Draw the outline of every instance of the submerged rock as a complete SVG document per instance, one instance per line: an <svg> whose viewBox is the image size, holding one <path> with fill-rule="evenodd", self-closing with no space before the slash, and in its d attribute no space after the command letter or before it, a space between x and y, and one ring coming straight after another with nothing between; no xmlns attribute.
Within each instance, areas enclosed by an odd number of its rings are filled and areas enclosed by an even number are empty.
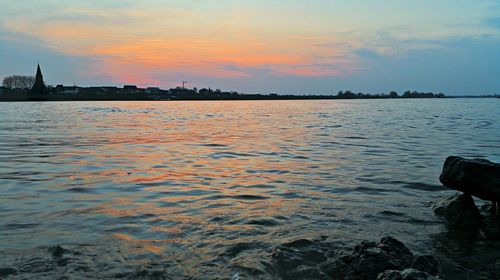
<svg viewBox="0 0 500 280"><path fill-rule="evenodd" d="M432 208L437 215L443 216L447 220L448 224L452 226L463 227L472 227L476 228L480 224L481 220L481 216L478 210L472 197L468 194L464 194L456 193L456 194L446 197L435 203Z"/></svg>
<svg viewBox="0 0 500 280"><path fill-rule="evenodd" d="M450 156L445 161L442 172L439 178L442 184L450 188L464 192L485 200L500 202L500 164L483 159L466 159L454 156Z"/></svg>
<svg viewBox="0 0 500 280"><path fill-rule="evenodd" d="M377 275L387 270L402 270L411 266L413 259L413 254L403 243L391 237L383 237L380 243L370 242L364 242L356 246L353 253L349 255L341 257L334 263L335 267L332 277L334 279L343 279L347 280L352 279L367 280L372 279L376 279Z"/></svg>
<svg viewBox="0 0 500 280"><path fill-rule="evenodd" d="M48 249L50 253L51 253L53 257L58 258L62 257L66 250L60 246L59 245L51 247Z"/></svg>
<svg viewBox="0 0 500 280"><path fill-rule="evenodd" d="M390 270L388 270L380 274L379 275L376 279L379 280L439 280L440 278L419 270L411 268L412 269L406 269L402 271Z"/></svg>

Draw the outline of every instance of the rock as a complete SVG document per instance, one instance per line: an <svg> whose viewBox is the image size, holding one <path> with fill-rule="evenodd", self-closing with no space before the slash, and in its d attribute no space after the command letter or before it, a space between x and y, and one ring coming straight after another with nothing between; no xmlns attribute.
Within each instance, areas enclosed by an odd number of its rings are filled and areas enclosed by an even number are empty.
<svg viewBox="0 0 500 280"><path fill-rule="evenodd" d="M58 245L56 246L51 247L48 249L51 254L52 252L52 256L56 258L58 258L62 257L66 250L60 246Z"/></svg>
<svg viewBox="0 0 500 280"><path fill-rule="evenodd" d="M346 280L353 279L365 280L376 279L377 275L387 270L401 270L409 267L413 260L413 255L409 249L401 242L391 237L383 237L380 243L368 242L363 242L355 247L353 253L349 255L340 258L334 262L334 271L332 277L334 279L342 279Z"/></svg>
<svg viewBox="0 0 500 280"><path fill-rule="evenodd" d="M485 237L489 240L496 241L500 241L500 215L491 209L495 208L491 205L484 204L480 210L483 218L482 219L481 230L484 234Z"/></svg>
<svg viewBox="0 0 500 280"><path fill-rule="evenodd" d="M412 269L406 269L402 271L390 270L388 270L378 275L377 280L439 280L440 278L436 276L433 276L425 272L416 269L410 268Z"/></svg>
<svg viewBox="0 0 500 280"><path fill-rule="evenodd" d="M345 247L338 247L333 243L322 241L314 241L302 239L281 245L274 250L272 255L274 268L281 279L331 279L354 280L376 280L379 274L382 280L395 279L417 280L421 279L438 280L438 262L433 256L424 255L414 258L413 254L403 243L392 237L383 237L380 242L361 242L353 248L350 254L339 256L338 248L344 253Z"/></svg>
<svg viewBox="0 0 500 280"><path fill-rule="evenodd" d="M439 264L435 257L434 257L430 255L420 255L415 258L412 265L411 264L411 268L428 273L430 275L438 275L439 271Z"/></svg>
<svg viewBox="0 0 500 280"><path fill-rule="evenodd" d="M435 203L432 208L437 215L443 216L447 220L449 225L453 226L462 227L472 227L477 228L481 220L481 216L472 198L469 194L462 194L458 193L453 195L446 197Z"/></svg>
<svg viewBox="0 0 500 280"><path fill-rule="evenodd" d="M6 267L8 268L0 268L0 277L3 277L11 275L17 274L17 270L12 268Z"/></svg>
<svg viewBox="0 0 500 280"><path fill-rule="evenodd" d="M500 164L483 159L466 159L454 156L450 156L445 161L442 172L440 176L440 180L442 184L450 188L464 192L485 200L500 202Z"/></svg>

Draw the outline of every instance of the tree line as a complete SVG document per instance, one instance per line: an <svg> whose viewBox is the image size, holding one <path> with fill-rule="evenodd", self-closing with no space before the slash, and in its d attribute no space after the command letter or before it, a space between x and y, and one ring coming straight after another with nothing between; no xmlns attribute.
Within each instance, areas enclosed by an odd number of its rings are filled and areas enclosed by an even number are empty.
<svg viewBox="0 0 500 280"><path fill-rule="evenodd" d="M442 98L447 97L442 93L436 94L431 92L405 91L401 96L396 91L392 91L388 94L383 93L379 94L367 94L359 92L355 93L349 90L345 91L339 91L336 96L337 98L342 99L346 99L369 98Z"/></svg>
<svg viewBox="0 0 500 280"><path fill-rule="evenodd" d="M16 75L12 75L4 78L2 84L5 88L12 89L31 89L33 86L35 82L35 77L33 76Z"/></svg>
<svg viewBox="0 0 500 280"><path fill-rule="evenodd" d="M344 91L340 91L335 95L314 95L266 94L246 94L233 91L228 92L217 89L213 90L204 88L199 90L195 88L190 89L182 87L173 88L168 90L164 90L157 88L140 89L135 86L127 86L122 89L115 87L65 87L61 85L54 87L48 86L48 91L42 98L49 100L127 100L131 99L140 100L228 100L277 99L368 99L391 98L442 98L447 97L442 93L437 94L430 92L407 91L400 95L396 91L392 91L387 94L383 93L378 94L356 93L349 90ZM22 100L32 98L26 95L28 90L32 88L36 80L35 76L12 75L3 79L2 85L7 89L6 93L12 96L3 96L3 99L17 99Z"/></svg>

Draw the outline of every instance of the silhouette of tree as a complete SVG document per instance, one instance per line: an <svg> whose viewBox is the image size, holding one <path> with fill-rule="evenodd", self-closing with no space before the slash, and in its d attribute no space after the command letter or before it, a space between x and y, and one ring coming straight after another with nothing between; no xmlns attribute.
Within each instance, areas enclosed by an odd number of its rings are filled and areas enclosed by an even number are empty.
<svg viewBox="0 0 500 280"><path fill-rule="evenodd" d="M352 91L348 90L344 92L344 97L347 98L354 98L356 96Z"/></svg>
<svg viewBox="0 0 500 280"><path fill-rule="evenodd" d="M14 75L12 76L4 77L2 85L6 88L11 89L31 89L35 82L35 77L31 76Z"/></svg>
<svg viewBox="0 0 500 280"><path fill-rule="evenodd" d="M392 91L389 93L389 97L392 98L397 98L398 97L398 93L394 91Z"/></svg>

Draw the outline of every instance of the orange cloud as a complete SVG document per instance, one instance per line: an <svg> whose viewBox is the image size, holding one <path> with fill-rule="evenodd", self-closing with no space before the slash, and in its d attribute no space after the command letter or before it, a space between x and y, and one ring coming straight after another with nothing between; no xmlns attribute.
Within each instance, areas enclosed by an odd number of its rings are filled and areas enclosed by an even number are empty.
<svg viewBox="0 0 500 280"><path fill-rule="evenodd" d="M133 83L141 85L162 83L150 73L162 73L179 72L211 77L244 78L251 77L254 69L264 69L272 74L302 76L332 76L339 75L343 67L353 63L352 59L345 58L346 49L340 46L332 46L331 41L336 39L327 35L293 35L259 32L244 27L230 26L224 36L219 33L212 36L204 32L184 35L177 32L164 32L160 29L152 31L146 27L112 24L108 26L85 21L52 20L35 24L28 21L10 24L9 28L18 32L27 32L49 42L50 46L60 52L71 55L99 57L103 62L91 71L95 71L111 77L117 82ZM161 26L160 22L154 22L155 26Z"/></svg>

